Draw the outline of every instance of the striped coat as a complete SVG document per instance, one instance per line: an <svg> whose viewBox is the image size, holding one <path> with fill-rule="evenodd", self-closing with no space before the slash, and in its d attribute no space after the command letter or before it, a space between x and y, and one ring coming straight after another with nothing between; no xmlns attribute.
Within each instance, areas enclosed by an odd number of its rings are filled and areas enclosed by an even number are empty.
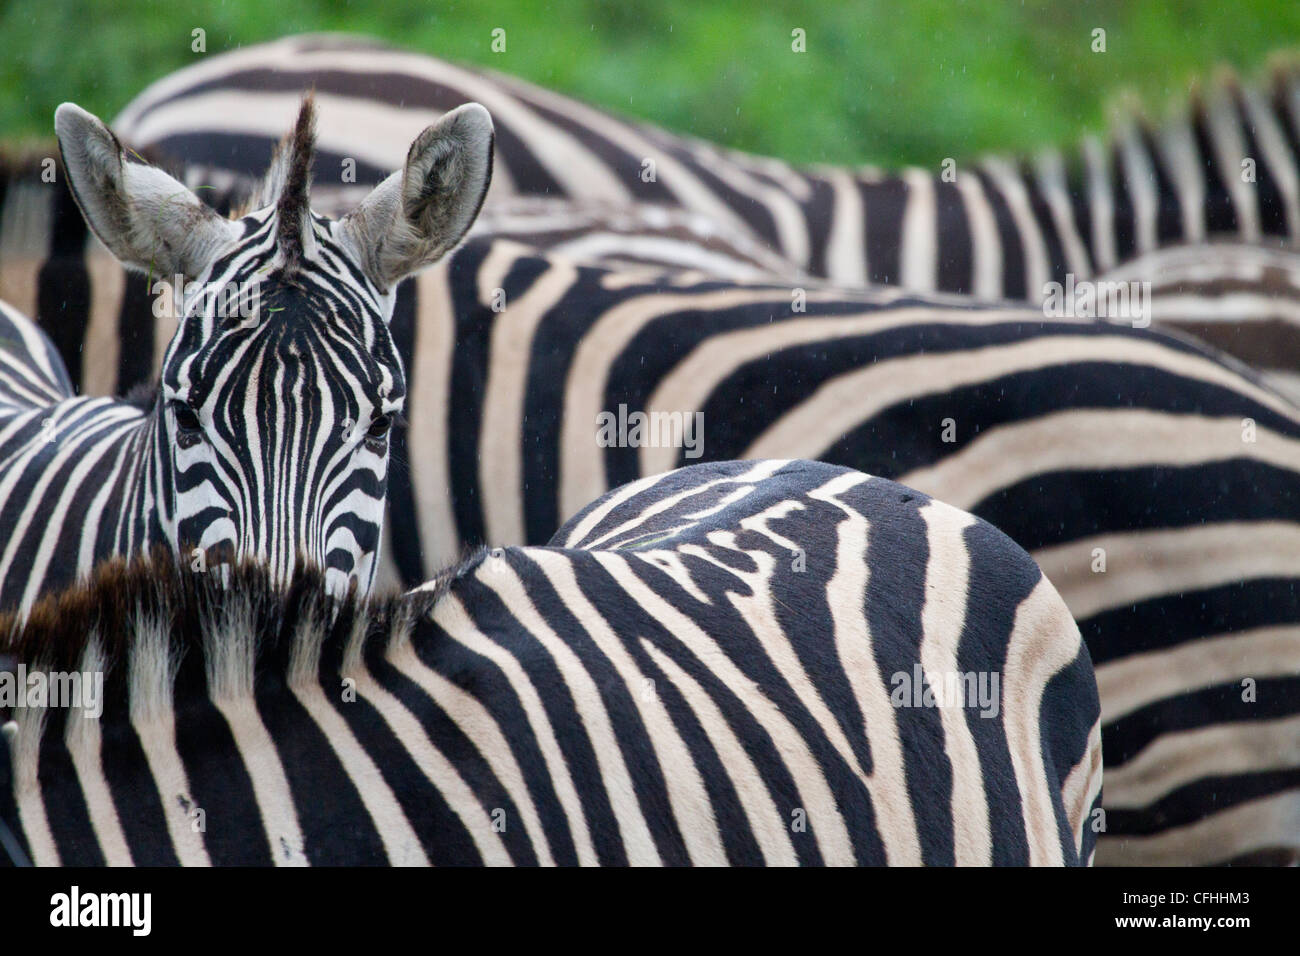
<svg viewBox="0 0 1300 956"><path fill-rule="evenodd" d="M103 711L20 709L0 777L0 817L38 864L308 863L567 864L1059 864L1089 859L1101 776L1097 696L1086 649L1062 602L1023 551L985 523L887 481L815 462L701 465L619 489L576 516L547 547L481 551L412 596L347 606L333 619L317 577L277 594L257 568L245 568L223 592L166 562L102 567L91 585L40 605L8 648L34 665L107 673ZM943 697L966 674L991 694ZM69 624L72 613L96 622L90 636Z"/></svg>
<svg viewBox="0 0 1300 956"><path fill-rule="evenodd" d="M878 170L805 168L739 154L615 117L526 83L345 37L306 35L214 56L151 85L119 117L119 130L150 156L169 153L185 162L187 182L215 202L251 184L302 89L315 85L323 102L323 145L316 171L319 209L337 214L350 209L385 172L401 163L412 134L457 103L475 95L493 107L501 127L497 172L483 228L590 262L654 261L703 269L725 278L751 278L756 268L803 285L807 276L850 286L874 283L1048 303L1051 312L1088 307L1095 291L1111 319L1181 329L1268 371L1273 386L1300 398L1300 345L1295 336L1300 267L1295 251L1300 199L1300 73L1280 65L1267 86L1220 80L1170 122L1125 119L1104 142L1089 139L1077 153L1044 152L1033 160L990 158L943 169ZM0 175L0 295L39 319L60 347L76 384L91 394L118 394L143 378L170 331L146 313L147 291L95 257L70 203L45 181L39 156ZM1078 303L1056 301L1091 283ZM102 349L112 353L103 363L84 360Z"/></svg>
<svg viewBox="0 0 1300 956"><path fill-rule="evenodd" d="M1078 320L1046 320L1028 309L882 291L854 293L809 289L798 313L789 286L727 283L684 275L602 270L536 255L518 244L476 239L399 291L391 328L408 375L408 428L395 430L380 581L422 582L470 544L542 544L571 515L610 487L693 460L679 443L600 446L597 416L659 411L704 419L699 451L704 460L791 455L818 458L898 480L971 511L1005 531L1041 563L1077 618L1098 669L1110 778L1098 860L1110 863L1211 863L1297 851L1298 761L1290 756L1300 690L1300 600L1293 557L1300 525L1300 417L1248 372L1170 335Z"/></svg>
<svg viewBox="0 0 1300 956"><path fill-rule="evenodd" d="M967 508L1001 526L1044 565L1082 625L1100 675L1110 785L1099 859L1109 862L1215 862L1296 852L1297 762L1291 755L1300 668L1300 619L1292 555L1296 525L1296 413L1243 370L1172 337L1069 320L1046 323L1039 312L882 291L854 294L805 287L806 312L793 310L796 289L584 268L483 239L401 291L393 328L412 380L410 433L398 434L384 570L390 579L422 580L467 542L542 543L565 517L606 488L683 460L681 447L599 447L595 415L619 410L705 413L703 456L807 455L894 477Z"/></svg>
<svg viewBox="0 0 1300 956"><path fill-rule="evenodd" d="M410 375L409 428L396 434L383 576L421 581L465 544L541 543L589 501L621 483L694 461L785 456L816 458L894 479L976 514L1005 531L1038 561L1075 614L1098 669L1107 753L1107 828L1100 836L1098 860L1114 863L1214 863L1272 850L1296 853L1299 762L1292 757L1300 679L1300 589L1294 557L1300 544L1300 414L1244 370L1166 333L1077 320L1047 320L1026 309L906 296L887 290L858 294L808 291L804 312L794 312L789 287L634 276L539 257L518 246L476 240L423 276L399 303L393 326ZM633 434L634 413L660 414L670 432ZM629 428L602 437L600 424L625 417ZM691 428L693 435L671 433L673 413ZM497 288L504 290L505 311L492 309Z"/></svg>
<svg viewBox="0 0 1300 956"><path fill-rule="evenodd" d="M355 215L336 222L313 214L308 206L313 114L309 98L273 162L263 196L238 221L223 219L163 170L131 160L107 127L71 103L56 112L56 129L75 199L94 233L125 267L186 279L178 331L167 348L159 385L144 403L76 396L54 348L25 317L0 306L0 608L28 607L42 590L70 582L98 560L163 544L191 553L197 566L215 568L233 556L255 556L284 578L302 555L318 564L335 590L369 589L374 580L383 517L390 428L407 395L401 360L388 327L398 283L459 242L480 207L491 169L491 120L480 106L466 105L417 137L403 170L375 189Z"/></svg>
<svg viewBox="0 0 1300 956"><path fill-rule="evenodd" d="M1090 140L1073 156L1049 151L1034 162L990 159L968 164L969 175L949 182L939 168L899 172L795 167L766 157L752 157L617 117L523 81L346 36L307 34L208 57L149 86L118 115L117 126L128 140L234 177L257 175L266 147L290 114L299 91L312 86L322 102L322 147L316 179L342 185L345 158L354 160L357 183L376 181L401 162L412 131L453 104L476 98L491 109L500 129L500 160L491 203L512 195L556 196L613 203L650 202L685 208L762 239L795 266L842 284L899 283L918 291L972 292L985 297L1034 298L1048 279L1096 274L1157 247L1222 235L1246 242L1300 236L1300 78L1283 67L1268 90L1225 82L1195 100L1184 116L1161 128L1124 122L1106 143ZM1244 158L1254 159L1254 179L1241 176Z"/></svg>

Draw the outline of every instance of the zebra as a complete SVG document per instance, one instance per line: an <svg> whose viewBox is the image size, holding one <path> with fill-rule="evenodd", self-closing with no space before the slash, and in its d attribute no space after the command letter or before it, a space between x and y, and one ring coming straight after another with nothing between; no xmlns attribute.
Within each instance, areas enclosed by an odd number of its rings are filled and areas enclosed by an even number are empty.
<svg viewBox="0 0 1300 956"><path fill-rule="evenodd" d="M546 547L480 549L409 594L334 603L319 573L303 572L285 589L260 564L240 564L224 589L176 562L171 552L101 565L87 583L41 600L21 627L0 621L0 643L29 668L104 674L104 708L17 708L0 759L0 815L20 853L40 865L298 864L1035 864L1088 863L1102 777L1096 688L1086 648L1062 600L1024 552L986 523L889 481L821 463L769 461L696 465L619 488L582 511Z"/></svg>
<svg viewBox="0 0 1300 956"><path fill-rule="evenodd" d="M1297 762L1290 757L1300 670L1293 560L1296 414L1248 369L1168 335L1044 317L1034 310L884 289L855 292L711 280L703 276L592 268L483 236L399 290L392 327L411 379L413 429L398 430L380 580L420 582L467 544L542 544L572 512L612 485L682 463L682 448L597 446L594 415L628 409L706 416L705 457L813 456L908 483L1000 526L1040 562L1080 621L1099 673L1110 781L1099 860L1108 863L1215 863L1297 853Z"/></svg>
<svg viewBox="0 0 1300 956"><path fill-rule="evenodd" d="M1300 215L1300 70L1280 59L1266 88L1223 77L1173 121L1157 126L1130 109L1107 142L1087 138L1077 154L1046 150L1031 159L997 157L934 171L801 167L726 150L619 118L517 80L343 36L310 34L214 56L157 82L123 110L117 127L145 155L183 158L190 183L214 201L248 190L302 87L315 84L326 107L315 202L320 210L340 216L403 159L411 135L456 103L475 96L493 105L505 131L489 211L524 197L548 197L559 219L555 196L606 210L651 205L681 210L709 223L710 241L748 248L747 257L777 275L811 277L850 287L873 283L1043 303L1047 289L1080 279L1116 293L1151 285L1143 306L1126 310L1119 296L1104 296L1123 317L1182 329L1276 374L1272 384L1300 398L1299 349L1292 340L1300 267L1292 254ZM147 293L87 255L75 210L30 162L15 167L12 209L0 210L0 294L48 324L80 385L76 350L84 337L112 343L112 325L160 350L170 335L148 329ZM671 243L638 212L646 236L622 236L621 246L732 271L735 257L711 255L704 241L693 255L680 232ZM5 232L22 237L39 228L48 256L24 254L6 268ZM117 383L121 390L147 376L150 351L123 349ZM621 258L611 244L589 236L566 249L607 262ZM114 383L87 379L92 394L108 394ZM555 242L554 232L535 222L543 240Z"/></svg>
<svg viewBox="0 0 1300 956"><path fill-rule="evenodd" d="M792 266L841 285L898 284L916 291L945 291L1038 302L1048 281L1094 276L1165 247L1217 238L1292 247L1300 231L1300 76L1292 60L1278 59L1268 88L1245 85L1225 73L1175 121L1155 126L1132 106L1119 116L1108 142L1091 137L1071 156L1050 149L1029 160L992 157L947 170L803 167L729 150L623 119L523 81L346 36L306 34L215 56L156 81L123 110L116 123L130 140L204 166L228 184L255 173L279 117L288 113L297 90L314 85L326 106L325 149L320 157L319 178L338 184L342 160L352 159L358 183L375 178L400 156L410 127L467 97L491 103L501 125L501 162L492 202L515 194L594 199L614 204L645 201L690 209L767 244Z"/></svg>
<svg viewBox="0 0 1300 956"><path fill-rule="evenodd" d="M131 161L107 126L72 103L61 106L54 119L71 191L95 235L125 266L183 277L182 323L164 355L160 387L140 402L74 397L67 374L38 328L11 308L0 314L0 606L28 608L43 589L65 583L107 555L138 552L156 544L192 549L195 563L224 567L231 554L257 554L283 579L302 555L323 567L334 589L372 586L383 518L389 428L406 401L405 372L389 327L396 284L458 243L477 213L490 179L493 125L485 109L470 103L418 136L404 165L346 219L334 222L312 213L308 204L315 110L309 97L276 157L255 208L237 220L222 219L185 187L154 166Z"/></svg>
<svg viewBox="0 0 1300 956"><path fill-rule="evenodd" d="M384 584L423 582L470 545L544 544L566 518L613 486L693 461L690 449L668 443L599 445L598 415L659 412L681 428L703 414L701 456L709 460L778 457L819 458L904 483L977 514L1006 532L1040 562L1079 621L1098 671L1110 781L1097 859L1103 863L1218 863L1297 853L1297 761L1289 757L1300 691L1300 607L1295 586L1300 417L1251 371L1170 334L1079 320L1048 320L1029 308L882 288L858 293L809 287L797 311L789 285L726 282L697 274L591 268L509 241L481 236L399 289L391 327L409 379L408 425L394 430L387 517L376 579Z"/></svg>
<svg viewBox="0 0 1300 956"><path fill-rule="evenodd" d="M368 182L404 149L404 130L469 95L491 102L504 127L495 204L516 195L562 196L615 203L651 202L685 209L714 221L718 229L768 247L786 261L789 270L851 288L873 283L1025 301L1058 311L1063 290L1089 287L1081 308L1094 309L1094 293L1106 305L1098 315L1182 329L1274 373L1271 384L1300 401L1300 346L1294 333L1300 264L1294 255L1300 230L1300 73L1293 60L1279 59L1268 86L1245 85L1225 73L1172 121L1157 125L1127 106L1106 142L1090 136L1074 154L1048 149L1031 158L994 156L961 165L949 158L929 169L804 168L728 150L620 118L519 80L343 36L307 35L215 56L154 83L123 110L117 121L131 140L201 166L225 189L256 171L294 91L312 83L322 92L328 145L318 172L335 185L326 203L348 208L356 189L340 185L340 164L350 159L359 182ZM1279 276L1290 295L1278 301Z"/></svg>
<svg viewBox="0 0 1300 956"><path fill-rule="evenodd" d="M612 487L702 459L817 458L900 482L974 513L1005 531L1039 562L1078 620L1098 673L1109 781L1097 859L1103 863L1219 863L1297 853L1300 768L1292 756L1300 694L1300 601L1294 557L1300 547L1300 413L1249 370L1178 336L1082 320L1049 320L1029 308L876 289L858 293L810 288L797 312L787 286L583 267L508 241L472 239L399 292L392 327L409 376L408 425L395 431L380 582L422 582L468 546L542 544L571 516ZM662 430L601 441L601 421L640 415L667 423Z"/></svg>

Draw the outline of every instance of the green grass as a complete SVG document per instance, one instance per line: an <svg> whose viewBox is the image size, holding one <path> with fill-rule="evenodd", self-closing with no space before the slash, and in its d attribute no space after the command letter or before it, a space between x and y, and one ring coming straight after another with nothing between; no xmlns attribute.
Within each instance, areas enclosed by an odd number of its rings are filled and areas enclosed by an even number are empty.
<svg viewBox="0 0 1300 956"><path fill-rule="evenodd" d="M1189 79L1225 62L1253 75L1273 49L1300 45L1300 4L1290 0L1114 0L1032 3L943 0L824 0L805 3L747 0L594 0L549 4L495 0L347 2L343 0L227 0L200 11L143 0L0 0L0 138L48 136L56 104L69 98L109 118L149 82L202 56L191 51L191 30L206 30L207 55L297 31L340 30L373 34L410 49L506 71L609 108L735 147L798 161L936 165L945 157L1073 140L1084 128L1099 128L1118 91L1133 89L1157 112L1186 93ZM791 30L806 30L807 52L792 53ZM491 30L506 29L507 50L491 52ZM1106 29L1106 53L1091 51L1094 28Z"/></svg>

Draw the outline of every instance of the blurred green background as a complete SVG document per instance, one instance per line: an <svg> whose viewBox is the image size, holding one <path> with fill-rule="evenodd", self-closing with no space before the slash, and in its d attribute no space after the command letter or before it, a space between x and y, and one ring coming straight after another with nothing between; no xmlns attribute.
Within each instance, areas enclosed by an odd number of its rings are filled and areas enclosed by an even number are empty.
<svg viewBox="0 0 1300 956"><path fill-rule="evenodd" d="M825 0L795 3L778 0L579 0L575 2L380 0L234 0L205 4L147 2L143 0L0 0L0 138L47 136L56 104L70 98L109 118L149 82L200 57L191 51L191 30L206 30L207 55L294 32L337 30L374 34L407 48L509 72L606 107L732 146L797 161L933 164L943 157L1074 140L1084 128L1099 129L1120 90L1134 90L1155 114L1187 92L1189 80L1227 62L1250 76L1259 72L1271 50L1300 44L1300 3L1295 0L1101 0L1090 2L1021 3L1016 0ZM491 30L506 29L506 51L491 52ZM792 52L792 30L806 31L806 53ZM1095 28L1106 30L1106 53L1092 52Z"/></svg>

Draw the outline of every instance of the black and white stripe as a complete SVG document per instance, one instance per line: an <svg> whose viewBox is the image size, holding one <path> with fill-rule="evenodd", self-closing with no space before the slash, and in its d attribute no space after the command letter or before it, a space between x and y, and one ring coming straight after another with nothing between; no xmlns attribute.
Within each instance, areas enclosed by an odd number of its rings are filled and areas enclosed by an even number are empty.
<svg viewBox="0 0 1300 956"><path fill-rule="evenodd" d="M1293 557L1300 530L1300 417L1249 372L1166 334L1078 320L1047 320L1029 309L883 290L859 293L807 288L806 313L792 311L791 287L592 268L534 254L514 242L478 239L399 290L391 330L408 375L410 428L396 431L380 581L422 582L471 544L543 544L564 520L610 487L687 462L680 448L598 448L596 415L617 410L704 413L704 459L780 456L818 458L895 479L968 509L1003 529L1042 564L1079 620L1098 668L1113 784L1107 790L1108 829L1099 845L1101 862L1215 863L1275 850L1295 854L1300 765L1288 747L1300 692L1300 600ZM1262 688L1254 702L1241 700L1246 678ZM1093 572L1097 547L1107 554L1106 572ZM1234 740L1230 766L1220 740Z"/></svg>
<svg viewBox="0 0 1300 956"><path fill-rule="evenodd" d="M1293 491L1300 477L1296 411L1246 372L1168 335L1076 320L1047 320L1027 309L887 291L852 293L807 287L807 312L795 313L789 286L718 282L688 275L601 270L531 253L513 242L479 239L398 290L391 330L408 375L410 429L396 432L381 581L421 582L471 544L541 544L570 515L609 487L689 461L675 448L598 448L595 415L606 410L705 413L704 458L817 457L895 479L967 508L1002 528L1041 562L1078 618L1098 666L1114 785L1108 788L1109 829L1100 842L1102 862L1218 862L1276 849L1295 853L1300 765L1286 745L1300 686L1300 610L1291 542L1300 523ZM1265 689L1264 699L1242 702L1240 683L1249 677ZM1223 765L1223 735L1236 739L1232 767ZM1096 547L1110 555L1106 573L1092 572ZM1162 755L1175 744L1188 750L1171 764ZM943 442L944 420L952 418L955 441Z"/></svg>
<svg viewBox="0 0 1300 956"><path fill-rule="evenodd" d="M806 312L792 312L789 287L631 276L532 255L513 244L475 240L414 282L410 298L400 298L393 326L410 373L409 428L401 431L389 499L391 536L380 578L422 581L467 544L543 543L561 523L609 488L689 462L683 447L599 447L597 416L619 410L703 415L703 459L815 457L893 479L973 512L1001 528L1038 560L1078 619L1099 671L1108 765L1114 771L1099 859L1109 862L1220 862L1276 848L1296 853L1300 765L1289 748L1300 691L1300 586L1293 556L1300 545L1300 414L1249 372L1169 334L1078 320L1050 320L1024 308L900 294L808 290ZM1243 701L1241 682L1250 677L1262 690L1254 702ZM506 310L493 311L493 288L504 288ZM1233 739L1232 764L1223 764L1225 736ZM1105 572L1094 571L1098 547L1106 552Z"/></svg>
<svg viewBox="0 0 1300 956"><path fill-rule="evenodd" d="M696 466L619 489L574 518L547 547L483 551L410 596L333 608L318 577L277 592L262 569L244 566L222 590L168 562L101 567L90 584L38 606L7 648L33 666L107 671L106 708L97 720L76 709L18 709L0 760L1 818L36 864L1077 864L1091 855L1101 774L1097 695L1087 652L1062 601L1026 554L986 523L892 483L818 462L750 462ZM941 696L956 674L997 678L996 707ZM921 707L899 689L920 673L939 699Z"/></svg>
<svg viewBox="0 0 1300 956"><path fill-rule="evenodd" d="M346 37L317 35L290 38L213 57L157 81L125 108L118 121L128 139L182 160L219 195L258 170L298 91L314 85L322 97L326 150L317 169L327 209L349 209L357 188L339 183L343 160L355 160L357 183L369 183L401 162L411 131L467 97L492 104L501 124L501 174L488 207L522 196L561 197L613 207L648 203L687 211L736 244L764 248L785 264L774 273L787 281L804 274L843 286L899 285L911 291L973 294L982 298L1043 302L1047 282L1150 280L1168 271L1167 252L1196 269L1190 289L1155 281L1146 323L1200 332L1207 301L1216 312L1214 344L1279 375L1277 385L1293 394L1300 338L1294 317L1258 274L1280 249L1294 255L1300 231L1300 73L1293 62L1279 63L1267 85L1251 86L1223 76L1194 96L1182 114L1156 124L1131 111L1105 139L1087 138L1076 152L1045 149L1033 158L990 157L955 165L955 179L945 176L938 156L932 167L897 171L804 167L746 155L618 117L516 79ZM612 248L592 238L568 250L593 262L618 259ZM1233 297L1216 294L1222 281L1239 290ZM640 239L644 249L664 240L653 234ZM624 234L623 249L638 244Z"/></svg>
<svg viewBox="0 0 1300 956"><path fill-rule="evenodd" d="M204 60L155 82L121 112L117 125L128 140L230 176L254 176L302 89L315 88L322 105L322 151L316 171L321 182L339 184L344 158L356 160L357 183L374 182L401 163L412 132L456 103L475 98L494 108L500 139L499 173L490 202L516 194L621 204L648 202L684 208L763 241L795 267L842 284L889 283L921 291L963 292L996 298L1038 299L1043 283L1072 271L1080 279L1162 246L1226 236L1248 243L1270 238L1290 242L1300 234L1300 78L1281 67L1268 90L1220 81L1177 120L1157 127L1138 120L1119 123L1108 142L1092 140L1073 156L1049 150L1030 162L992 158L957 168L957 182L946 182L939 169L884 172L794 167L770 158L752 157L622 119L520 80L343 36L307 35L240 49ZM1243 181L1241 162L1254 160L1255 181ZM654 179L645 176L644 162L654 161Z"/></svg>
<svg viewBox="0 0 1300 956"><path fill-rule="evenodd" d="M991 519L1037 557L1080 620L1099 670L1109 767L1115 768L1100 856L1104 862L1220 862L1275 850L1295 854L1300 768L1289 745L1300 678L1300 620L1290 542L1296 533L1296 414L1248 373L1169 336L1067 320L1046 322L1032 311L884 292L853 294L808 287L808 313L791 312L791 289L593 269L486 240L473 243L399 292L392 330L410 372L412 432L399 435L384 576L418 582L455 555L463 542L542 543L562 519L608 487L680 462L678 449L597 448L593 414L619 407L706 413L705 457L808 455L899 479ZM1242 701L1241 682L1249 677L1264 691L1253 702ZM1105 573L1092 571L1096 547L1109 555ZM955 442L941 440L946 418L955 422ZM502 289L505 312L492 309L494 290Z"/></svg>
<svg viewBox="0 0 1300 956"><path fill-rule="evenodd" d="M67 103L55 119L72 193L94 232L125 266L188 278L179 314L183 317L162 361L161 386L147 404L74 397L69 378L39 328L10 308L0 312L0 341L13 342L0 369L0 606L28 608L42 590L71 580L108 555L135 553L157 543L193 551L195 561L219 566L231 555L257 555L282 579L302 556L322 567L335 590L372 585L382 526L390 425L405 401L405 376L388 324L397 282L458 242L481 203L491 164L491 124L481 106L455 112L417 138L405 168L373 191L354 216L334 223L307 209L312 117L310 101L277 156L256 210L236 221L222 219L161 169L128 160L119 143L97 119Z"/></svg>

